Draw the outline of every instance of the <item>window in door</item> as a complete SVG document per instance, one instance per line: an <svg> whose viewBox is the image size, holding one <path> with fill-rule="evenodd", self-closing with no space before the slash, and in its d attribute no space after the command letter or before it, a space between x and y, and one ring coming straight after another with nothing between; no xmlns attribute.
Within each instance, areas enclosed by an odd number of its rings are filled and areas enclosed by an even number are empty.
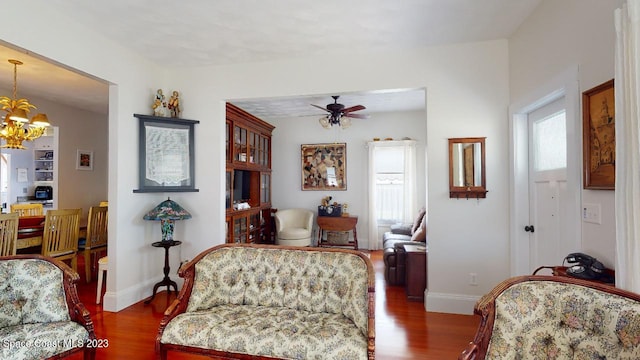
<svg viewBox="0 0 640 360"><path fill-rule="evenodd" d="M534 171L545 171L566 168L567 162L566 150L567 146L566 135L566 126L565 109L557 112L533 122Z"/></svg>

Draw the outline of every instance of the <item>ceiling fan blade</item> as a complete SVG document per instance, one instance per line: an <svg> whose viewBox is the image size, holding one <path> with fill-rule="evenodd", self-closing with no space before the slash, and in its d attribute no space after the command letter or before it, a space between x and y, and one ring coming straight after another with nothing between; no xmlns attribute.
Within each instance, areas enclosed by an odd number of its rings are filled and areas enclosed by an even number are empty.
<svg viewBox="0 0 640 360"><path fill-rule="evenodd" d="M349 107L342 110L343 113L347 113L355 111L367 109L364 106L360 105L356 105L356 106Z"/></svg>
<svg viewBox="0 0 640 360"><path fill-rule="evenodd" d="M354 118L365 119L369 118L369 115L365 114L355 114L347 113L342 115L345 117L349 117Z"/></svg>
<svg viewBox="0 0 640 360"><path fill-rule="evenodd" d="M311 104L310 105L320 109L327 112L331 112L330 111L323 107L317 105Z"/></svg>

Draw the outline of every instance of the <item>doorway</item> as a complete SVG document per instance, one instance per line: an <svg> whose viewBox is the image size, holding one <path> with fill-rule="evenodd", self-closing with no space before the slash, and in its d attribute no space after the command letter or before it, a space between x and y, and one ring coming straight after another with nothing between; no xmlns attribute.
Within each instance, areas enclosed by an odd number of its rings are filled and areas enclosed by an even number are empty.
<svg viewBox="0 0 640 360"><path fill-rule="evenodd" d="M581 192L581 122L579 118L579 88L577 80L577 67L556 78L538 92L539 95L512 106L510 110L511 144L511 215L510 228L511 250L511 272L512 276L531 274L537 267L560 265L567 253L579 250L581 242L581 221L580 214ZM538 150L548 150L549 145L545 143L551 135L567 142L563 145L566 149L566 159L557 164L557 151L548 152L552 159L550 164L536 164L536 130L542 145Z"/></svg>
<svg viewBox="0 0 640 360"><path fill-rule="evenodd" d="M9 170L11 167L11 154L6 154L0 153L0 201L2 213L9 213L9 207L8 203L9 195L11 189L9 179Z"/></svg>

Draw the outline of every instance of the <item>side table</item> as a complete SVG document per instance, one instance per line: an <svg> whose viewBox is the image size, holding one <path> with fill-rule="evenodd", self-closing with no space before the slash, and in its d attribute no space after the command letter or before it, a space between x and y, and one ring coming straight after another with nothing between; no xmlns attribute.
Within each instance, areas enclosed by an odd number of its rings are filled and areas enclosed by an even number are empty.
<svg viewBox="0 0 640 360"><path fill-rule="evenodd" d="M152 243L152 246L160 248L161 247L165 249L165 258L163 272L164 270L164 278L159 282L154 285L153 292L151 298L145 301L145 304L149 304L155 297L157 291L159 287L167 285L167 292L170 293L172 285L174 289L178 293L177 287L177 283L169 278L170 267L169 264L169 250L171 247L180 245L182 241L169 241L165 242L159 241Z"/></svg>
<svg viewBox="0 0 640 360"><path fill-rule="evenodd" d="M317 216L318 234L318 247L329 246L345 246L352 247L357 250L358 248L357 233L356 228L358 217L354 216L328 217L330 216ZM352 231L354 240L353 241L342 244L331 243L327 241L322 241L323 231Z"/></svg>
<svg viewBox="0 0 640 360"><path fill-rule="evenodd" d="M404 245L405 267L405 287L407 300L412 301L423 301L426 287L426 246L414 245Z"/></svg>
<svg viewBox="0 0 640 360"><path fill-rule="evenodd" d="M540 270L547 269L551 270L553 276L561 276L566 277L579 278L567 274L568 267L564 266L541 266L535 270L531 275L536 275ZM600 279L582 279L585 280L590 281L607 285L614 286L615 288L615 270L609 269L605 269L604 276Z"/></svg>

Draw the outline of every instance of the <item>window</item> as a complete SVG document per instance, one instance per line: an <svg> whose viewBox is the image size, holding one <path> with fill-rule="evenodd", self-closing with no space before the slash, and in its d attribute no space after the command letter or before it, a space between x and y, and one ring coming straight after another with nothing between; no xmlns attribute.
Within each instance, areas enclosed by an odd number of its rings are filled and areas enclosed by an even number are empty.
<svg viewBox="0 0 640 360"><path fill-rule="evenodd" d="M410 166L407 162L414 162L412 152L408 153L406 144L400 143L396 145L379 146L375 148L374 155L375 181L375 203L376 217L378 224L382 225L403 222L413 214L407 214L408 205L407 201L413 196L413 191L409 191L407 177L411 173L407 167Z"/></svg>
<svg viewBox="0 0 640 360"><path fill-rule="evenodd" d="M369 250L381 249L382 239L378 235L379 226L383 227L395 223L409 223L413 221L416 209L416 142L412 140L404 140L400 141L374 141L368 143L369 156L368 167L368 178L369 208L368 212L369 226Z"/></svg>

